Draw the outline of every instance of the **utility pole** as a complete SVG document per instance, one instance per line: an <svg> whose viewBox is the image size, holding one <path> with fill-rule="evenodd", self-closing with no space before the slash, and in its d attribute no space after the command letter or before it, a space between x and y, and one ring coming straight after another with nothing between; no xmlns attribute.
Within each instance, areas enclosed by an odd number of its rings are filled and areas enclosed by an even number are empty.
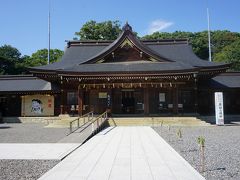
<svg viewBox="0 0 240 180"><path fill-rule="evenodd" d="M50 30L51 26L50 27L51 21L50 22L51 15L50 10L51 12L51 0L49 0L49 5L48 20L48 60L47 64L50 64L50 45L51 41L50 40L51 34Z"/></svg>
<svg viewBox="0 0 240 180"><path fill-rule="evenodd" d="M208 28L208 39L209 53L209 61L211 62L212 61L211 46L211 41L210 26L210 19L209 14L209 10L207 7L207 14Z"/></svg>

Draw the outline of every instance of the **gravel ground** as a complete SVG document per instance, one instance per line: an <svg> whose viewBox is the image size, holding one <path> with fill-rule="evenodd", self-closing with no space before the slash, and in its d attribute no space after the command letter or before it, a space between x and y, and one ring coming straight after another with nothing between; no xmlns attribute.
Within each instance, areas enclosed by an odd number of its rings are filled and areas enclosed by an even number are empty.
<svg viewBox="0 0 240 180"><path fill-rule="evenodd" d="M3 180L34 180L40 178L43 174L56 165L59 161L55 160L56 161L52 160L0 160L0 179Z"/></svg>
<svg viewBox="0 0 240 180"><path fill-rule="evenodd" d="M170 127L170 131L168 127L154 127L155 131L159 133L173 148L191 164L194 168L200 172L200 162L199 147L197 143L197 138L202 135L205 139L205 171L201 174L208 180L240 180L240 125L235 125L233 126L225 126L195 127ZM180 128L182 133L182 138L178 138L176 131Z"/></svg>
<svg viewBox="0 0 240 180"><path fill-rule="evenodd" d="M44 124L36 123L10 123L6 124L0 124L0 143L54 143L65 137L69 130L66 128L44 128ZM46 172L56 165L60 161L56 160L0 160L0 180L34 180L40 177Z"/></svg>
<svg viewBox="0 0 240 180"><path fill-rule="evenodd" d="M66 136L69 130L66 128L44 128L44 124L38 123L7 123L3 124L0 124L0 143L54 143Z"/></svg>

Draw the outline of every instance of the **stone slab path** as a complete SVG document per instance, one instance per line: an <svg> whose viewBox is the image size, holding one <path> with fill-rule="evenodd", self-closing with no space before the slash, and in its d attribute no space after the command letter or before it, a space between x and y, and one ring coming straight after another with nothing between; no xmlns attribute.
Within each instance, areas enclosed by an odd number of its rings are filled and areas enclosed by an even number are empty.
<svg viewBox="0 0 240 180"><path fill-rule="evenodd" d="M58 164L52 169L42 176L39 180L52 180L56 179L61 180L65 179L74 180L133 180L155 180L159 179L170 180L203 180L204 178L192 167L168 144L152 129L149 127L117 127L115 128L109 128L99 133L77 149Z"/></svg>

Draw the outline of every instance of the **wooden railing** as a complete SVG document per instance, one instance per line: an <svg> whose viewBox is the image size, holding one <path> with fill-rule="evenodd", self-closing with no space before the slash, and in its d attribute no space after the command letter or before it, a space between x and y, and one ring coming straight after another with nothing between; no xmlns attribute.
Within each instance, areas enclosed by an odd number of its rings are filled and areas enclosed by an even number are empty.
<svg viewBox="0 0 240 180"><path fill-rule="evenodd" d="M80 117L79 117L76 119L72 121L70 121L70 131L69 135L70 134L77 130L83 125L93 120L93 113L92 111L88 113L87 113ZM80 120L83 120L83 122L80 127ZM73 125L75 123L77 123L77 126L75 126L75 129Z"/></svg>

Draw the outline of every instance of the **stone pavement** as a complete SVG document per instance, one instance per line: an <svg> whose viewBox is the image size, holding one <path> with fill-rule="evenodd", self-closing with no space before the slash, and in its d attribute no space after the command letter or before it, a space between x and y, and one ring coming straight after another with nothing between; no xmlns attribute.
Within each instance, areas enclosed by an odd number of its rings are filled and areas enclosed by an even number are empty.
<svg viewBox="0 0 240 180"><path fill-rule="evenodd" d="M39 159L44 159L48 160L52 159L56 160L60 160L62 159L82 144L72 143L61 144L53 143L30 143L26 144L12 143L0 143L0 159L32 159L36 160Z"/></svg>
<svg viewBox="0 0 240 180"><path fill-rule="evenodd" d="M68 179L71 180L124 180L151 180L155 179L172 180L178 179L187 180L203 180L204 178L192 167L169 145L152 129L149 127L116 127L106 129L95 136L77 149L58 164L52 169L42 176L40 180Z"/></svg>

